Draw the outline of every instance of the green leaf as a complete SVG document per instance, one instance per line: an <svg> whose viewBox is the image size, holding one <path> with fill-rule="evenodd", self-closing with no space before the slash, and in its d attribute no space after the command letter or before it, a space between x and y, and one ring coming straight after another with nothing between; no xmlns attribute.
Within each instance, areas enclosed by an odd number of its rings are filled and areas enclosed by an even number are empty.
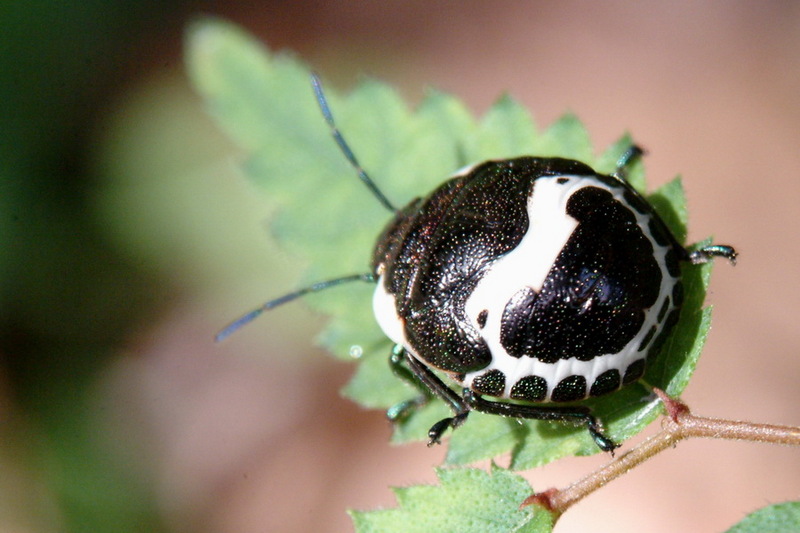
<svg viewBox="0 0 800 533"><path fill-rule="evenodd" d="M356 511L351 514L357 533L428 533L432 532L487 533L543 533L552 531L554 516L540 508L526 508L520 511L519 504L533 492L527 481L517 475L493 465L490 474L483 470L467 468L451 469L436 469L441 484L437 486L420 486L394 489L399 504L399 508L365 512Z"/></svg>
<svg viewBox="0 0 800 533"><path fill-rule="evenodd" d="M666 391L671 396L679 396L686 386L694 370L706 340L710 328L711 308L701 308L712 266L710 263L705 265L684 265L682 274L686 296L681 313L681 319L664 345L661 354L649 364L643 381Z"/></svg>
<svg viewBox="0 0 800 533"><path fill-rule="evenodd" d="M578 160L588 164L593 164L594 156L590 138L582 122L574 114L565 114L547 129L535 145L531 147L531 153L545 157L560 157Z"/></svg>
<svg viewBox="0 0 800 533"><path fill-rule="evenodd" d="M413 397L419 393L413 387L397 377L391 372L388 360L389 344L385 342L386 350L369 350L363 351L359 358L359 363L355 374L343 391L344 395L369 408L387 409L393 405Z"/></svg>
<svg viewBox="0 0 800 533"><path fill-rule="evenodd" d="M469 422L453 432L449 442L446 462L451 465L468 464L505 453L514 447L527 436L527 427L519 421L482 413L474 412L469 415Z"/></svg>
<svg viewBox="0 0 800 533"><path fill-rule="evenodd" d="M472 158L471 163L491 159L500 159L531 155L531 147L535 145L540 136L532 119L529 112L509 96L506 95L499 99L490 109L481 122L480 129L478 133L471 142L470 151Z"/></svg>
<svg viewBox="0 0 800 533"><path fill-rule="evenodd" d="M648 196L648 200L679 242L684 243L687 231L688 213L686 206L686 197L680 177L677 177L661 187Z"/></svg>
<svg viewBox="0 0 800 533"><path fill-rule="evenodd" d="M737 524L730 528L726 533L795 533L800 531L800 502L786 502L768 506L758 510L750 514Z"/></svg>
<svg viewBox="0 0 800 533"><path fill-rule="evenodd" d="M187 40L187 62L190 78L216 118L242 148L244 169L276 211L270 227L281 244L296 257L302 277L298 285L369 270L374 243L381 230L392 218L359 180L332 138L311 89L309 69L287 54L275 54L236 27L218 20L196 22ZM613 172L621 156L632 143L626 134L596 158L587 131L575 115L568 114L540 133L528 112L508 96L501 97L478 122L455 97L430 90L417 111L411 112L393 88L373 80L364 80L349 96L342 96L326 85L326 93L338 127L363 166L394 204L401 207L414 198L427 195L457 169L471 163L526 154L575 158L606 172ZM394 376L387 362L390 346L372 317L371 285L355 283L304 298L307 304L332 318L318 340L340 358L358 360L358 369L343 393L365 406L384 409L397 402L415 397L418 392ZM511 466L516 469L532 468L564 456L599 453L585 428L552 422L507 420L472 412L467 423L451 434L447 463L464 464L511 452ZM659 355L648 367L643 382L678 396L690 379L709 329L710 311L702 306L711 266L684 265L685 302L680 321ZM661 407L645 385L640 383L606 397L588 401L612 438L621 441L636 434L659 415ZM679 240L686 236L686 202L680 180L674 180L648 196L654 207ZM442 402L435 400L396 425L393 441L426 440L429 426L450 414ZM643 165L639 161L628 170L628 180L644 194L645 188ZM276 297L296 287L275 287Z"/></svg>

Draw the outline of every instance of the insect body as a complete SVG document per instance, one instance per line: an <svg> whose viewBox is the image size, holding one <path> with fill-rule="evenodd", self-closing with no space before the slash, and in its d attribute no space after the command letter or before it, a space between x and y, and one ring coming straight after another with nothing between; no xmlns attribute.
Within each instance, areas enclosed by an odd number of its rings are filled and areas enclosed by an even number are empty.
<svg viewBox="0 0 800 533"><path fill-rule="evenodd" d="M266 304L223 331L223 336L266 309L309 292L354 279L377 282L373 303L377 323L396 346L390 358L394 372L418 386L423 395L391 408L389 418L397 420L435 394L451 407L455 415L436 423L429 432L429 444L438 443L443 432L464 422L470 410L521 418L584 422L600 449L611 452L617 445L605 435L587 407L557 404L608 394L642 377L647 359L655 356L677 320L682 302L681 262L703 263L718 255L735 261L736 253L730 246L710 246L691 252L682 247L647 201L624 180L625 169L642 151L633 146L621 159L614 175L601 175L583 163L568 159L528 157L485 162L461 170L424 199L418 199L396 211L363 170L335 126L317 77L312 80L321 108L335 139L364 182L395 215L375 244L371 273L323 282ZM458 386L458 393L433 371L442 371Z"/></svg>

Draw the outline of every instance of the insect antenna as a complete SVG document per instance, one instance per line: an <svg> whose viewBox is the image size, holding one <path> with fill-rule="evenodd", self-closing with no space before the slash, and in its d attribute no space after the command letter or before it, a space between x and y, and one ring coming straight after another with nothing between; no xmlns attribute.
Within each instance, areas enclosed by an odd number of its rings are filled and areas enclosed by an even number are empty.
<svg viewBox="0 0 800 533"><path fill-rule="evenodd" d="M341 277L318 282L298 290L269 301L257 308L236 319L218 333L215 337L216 342L222 341L239 329L252 321L264 312L294 300L307 294L318 292L331 287L354 281L364 281L374 283L375 279L374 275L370 273L358 274Z"/></svg>
<svg viewBox="0 0 800 533"><path fill-rule="evenodd" d="M336 125L322 87L320 78L313 72L311 78L312 84L316 97L324 118L328 125L335 141L348 161L357 173L358 177L369 189L372 193L385 208L392 212L398 211L381 191L365 171L360 164L339 130Z"/></svg>
<svg viewBox="0 0 800 533"><path fill-rule="evenodd" d="M321 281L269 301L236 319L215 335L215 342L221 342L245 325L251 322L264 312L299 298L307 294L317 292L344 283L355 281L375 282L375 276L371 273L352 275ZM330 129L332 136L347 160L356 172L359 178L385 208L392 212L398 211L381 191L362 167L336 125L327 100L323 90L321 80L316 74L312 73L311 78L312 85L315 95L323 116Z"/></svg>

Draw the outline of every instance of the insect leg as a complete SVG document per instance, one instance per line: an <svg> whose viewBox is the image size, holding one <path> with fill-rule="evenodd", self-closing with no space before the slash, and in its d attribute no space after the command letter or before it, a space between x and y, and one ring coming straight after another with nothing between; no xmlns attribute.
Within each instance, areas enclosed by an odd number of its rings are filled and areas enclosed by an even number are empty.
<svg viewBox="0 0 800 533"><path fill-rule="evenodd" d="M578 406L547 406L516 404L502 402L488 401L469 389L463 389L463 400L473 409L480 412L516 418L569 422L581 422L585 424L593 440L601 450L612 453L619 445L603 434L600 425L597 420L591 413L590 408Z"/></svg>
<svg viewBox="0 0 800 533"><path fill-rule="evenodd" d="M628 168L644 154L644 150L636 145L631 145L620 157L617 162L615 170L613 174L616 177L624 181L627 181L626 177Z"/></svg>
<svg viewBox="0 0 800 533"><path fill-rule="evenodd" d="M387 412L387 418L393 422L397 422L407 417L411 411L418 409L428 403L433 396L429 388L424 385L411 370L404 365L406 354L405 349L400 345L395 345L392 350L389 360L390 367L395 375L418 390L420 394L416 397L399 403L392 406Z"/></svg>
<svg viewBox="0 0 800 533"><path fill-rule="evenodd" d="M715 257L722 257L729 260L735 266L738 254L733 247L725 245L709 245L692 252L689 252L689 260L694 264L701 264L709 262Z"/></svg>
<svg viewBox="0 0 800 533"><path fill-rule="evenodd" d="M393 406L387 414L391 420L396 420L408 413L410 409L424 405L434 395L440 398L452 409L454 416L440 420L430 428L428 446L440 443L441 435L449 428L455 428L461 425L466 420L470 407L465 400L449 387L425 365L420 362L399 345L393 351L390 359L390 363L395 373L403 379L413 384L422 392L422 396ZM408 368L401 365L404 361Z"/></svg>

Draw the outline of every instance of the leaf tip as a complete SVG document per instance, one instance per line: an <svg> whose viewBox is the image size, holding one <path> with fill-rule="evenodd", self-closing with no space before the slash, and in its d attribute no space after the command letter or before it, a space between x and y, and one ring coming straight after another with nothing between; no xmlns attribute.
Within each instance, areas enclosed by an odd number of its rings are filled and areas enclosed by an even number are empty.
<svg viewBox="0 0 800 533"><path fill-rule="evenodd" d="M185 33L185 41L187 50L189 51L201 49L208 46L223 27L227 26L227 22L212 16L203 15L195 17L188 22Z"/></svg>

